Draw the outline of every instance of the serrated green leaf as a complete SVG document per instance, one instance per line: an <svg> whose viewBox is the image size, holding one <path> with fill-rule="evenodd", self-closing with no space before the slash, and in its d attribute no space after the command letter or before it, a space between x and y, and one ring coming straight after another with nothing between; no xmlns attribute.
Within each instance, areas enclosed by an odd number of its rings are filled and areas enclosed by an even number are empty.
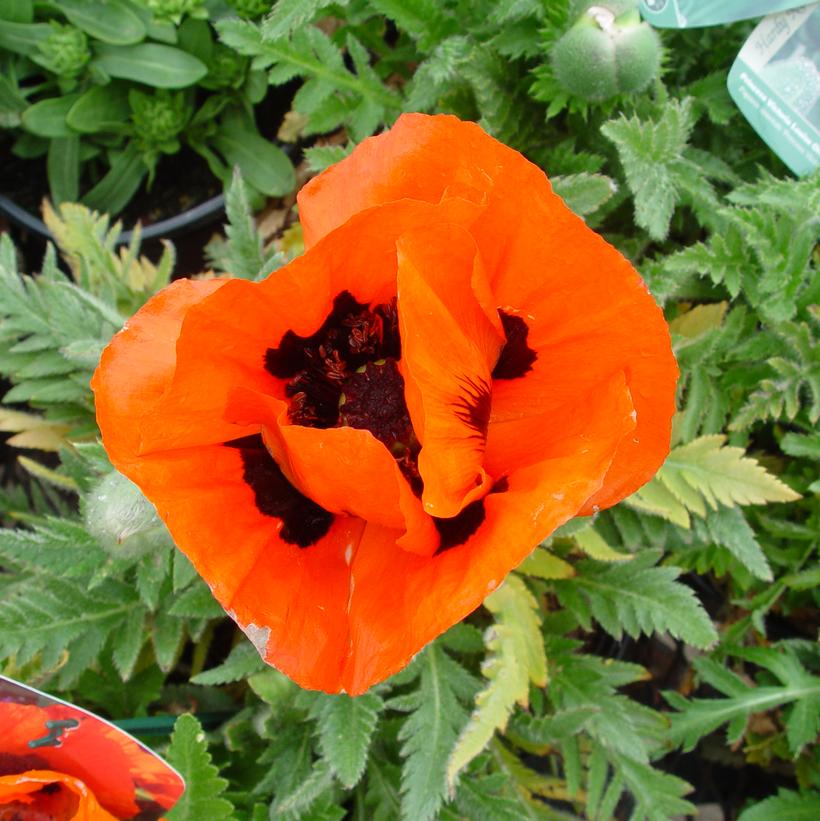
<svg viewBox="0 0 820 821"><path fill-rule="evenodd" d="M770 565L753 531L740 510L733 508L719 507L716 511L710 512L706 519L706 528L713 540L727 549L755 576L765 581L773 581L773 575Z"/></svg>
<svg viewBox="0 0 820 821"><path fill-rule="evenodd" d="M317 720L320 749L323 757L344 787L350 789L358 783L364 771L371 743L384 702L376 693L369 693L353 698L344 694L336 695L322 695L318 697L311 712Z"/></svg>
<svg viewBox="0 0 820 821"><path fill-rule="evenodd" d="M622 116L605 124L600 132L615 144L625 173L628 185L634 196L636 222L647 231L652 238L660 240L666 238L674 210L681 197L685 171L690 170L684 157L684 152L696 120L691 97L681 101L671 100L662 107L654 118L644 120Z"/></svg>
<svg viewBox="0 0 820 821"><path fill-rule="evenodd" d="M776 795L771 796L747 808L740 815L737 821L814 821L820 814L820 794L812 791L801 793L781 788Z"/></svg>
<svg viewBox="0 0 820 821"><path fill-rule="evenodd" d="M511 575L501 587L485 600L485 606L495 617L495 624L489 629L485 640L489 653L481 671L490 682L476 697L475 708L452 751L447 763L447 781L450 791L454 789L459 774L488 744L497 730L504 730L515 703L527 707L530 683L542 687L547 683L547 663L541 634L538 604L521 579Z"/></svg>
<svg viewBox="0 0 820 821"><path fill-rule="evenodd" d="M556 176L551 179L554 191L562 198L570 209L580 216L590 215L612 198L618 187L611 178L601 174L580 173L566 176Z"/></svg>
<svg viewBox="0 0 820 821"><path fill-rule="evenodd" d="M595 618L605 630L616 638L620 638L624 632L634 637L655 632L667 632L698 647L708 647L716 641L717 634L712 623L690 589L676 581L680 573L677 568L653 566L659 557L658 551L645 551L626 564L606 565L585 561L577 565L578 575L572 580L552 582L560 601L576 612L583 624L589 627L589 616Z"/></svg>
<svg viewBox="0 0 820 821"><path fill-rule="evenodd" d="M260 657L258 651L248 642L241 642L233 647L226 660L219 665L201 673L191 678L191 683L202 685L219 685L241 680L267 669L267 666Z"/></svg>
<svg viewBox="0 0 820 821"><path fill-rule="evenodd" d="M167 755L168 762L178 770L185 780L186 788L180 800L167 814L168 821L195 821L206 818L210 821L229 821L235 817L235 808L223 795L229 783L219 776L217 768L213 765L206 738L201 726L194 716L186 714L177 718Z"/></svg>
<svg viewBox="0 0 820 821"><path fill-rule="evenodd" d="M437 644L432 643L417 657L407 675L419 680L417 688L399 701L395 698L388 702L388 707L410 713L399 731L403 760L401 784L402 817L408 821L428 821L436 817L446 794L446 765L459 733L467 718L467 712L463 704L474 696L477 684L473 677L447 655Z"/></svg>

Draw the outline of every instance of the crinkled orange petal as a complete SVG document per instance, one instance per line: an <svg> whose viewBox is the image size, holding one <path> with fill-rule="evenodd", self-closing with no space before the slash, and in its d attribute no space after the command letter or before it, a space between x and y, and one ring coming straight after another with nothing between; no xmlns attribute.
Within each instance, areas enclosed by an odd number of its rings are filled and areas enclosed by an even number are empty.
<svg viewBox="0 0 820 821"><path fill-rule="evenodd" d="M402 668L425 644L470 613L550 532L574 516L585 500L599 488L620 441L631 432L634 425L631 400L622 375L617 375L601 386L596 403L579 408L579 430L554 443L552 454L541 462L510 473L506 491L485 496L486 519L474 535L463 544L429 558L415 556L395 547L395 531L368 524L353 560L353 593L349 607L352 651L343 673L345 691L352 694L363 693L372 683Z"/></svg>
<svg viewBox="0 0 820 821"><path fill-rule="evenodd" d="M215 279L206 281L179 280L152 297L125 325L113 338L102 354L101 361L92 381L98 418L106 420L103 432L105 448L112 459L131 458L141 450L140 422L149 418L170 384L176 368L175 348L183 318L190 307L215 292L229 280Z"/></svg>
<svg viewBox="0 0 820 821"><path fill-rule="evenodd" d="M287 329L304 336L315 332L330 312L334 298L347 289L360 302L377 304L389 301L396 294L396 239L403 231L436 223L443 211L424 203L406 202L357 216L351 223L311 253L298 258L260 283L239 280L177 281L150 299L125 325L104 352L92 383L103 442L114 464L124 472L123 464L150 452L218 443L253 432L224 419L224 408L232 391L242 387L283 396L283 384L264 370L265 350L278 344ZM443 213L450 220L464 225L474 221L480 209L470 202L452 199Z"/></svg>
<svg viewBox="0 0 820 821"><path fill-rule="evenodd" d="M590 365L589 384L595 384L603 374L625 370L638 414L635 435L624 441L601 490L587 503L584 513L616 503L650 479L668 453L677 369L662 316L634 270L619 253L585 225L552 190L545 174L519 153L491 138L478 126L447 115L433 116L404 114L389 131L364 141L351 156L314 178L299 193L300 216L308 246L339 227L361 209L408 198L437 203L457 189L462 198L482 202L482 211L470 230L480 250L499 308L527 317L546 304L568 324L576 323L578 357L554 358L557 379L579 377L581 390ZM532 390L512 405L523 406L533 394L542 402L527 407L527 416L538 417L556 405L546 389L553 383L537 384L530 374L503 386L494 385L494 415L511 416L504 406L508 397L530 380ZM601 333L600 319L608 316L610 334ZM620 316L606 309L613 303L625 308Z"/></svg>
<svg viewBox="0 0 820 821"><path fill-rule="evenodd" d="M437 204L447 195L483 204L485 193L493 189L497 177L505 172L505 166L511 162L525 162L521 155L490 138L478 125L461 121L448 115L403 114L389 131L362 141L352 154L308 182L298 194L299 212L306 248L310 248L322 238L365 209L400 200L415 200ZM516 204L527 193L520 190L516 192Z"/></svg>
<svg viewBox="0 0 820 821"><path fill-rule="evenodd" d="M111 814L101 807L95 795L80 779L58 772L47 770L31 770L19 774L0 776L0 821L13 821L26 818L35 821L117 821L117 817ZM42 792L46 787L50 788L49 792ZM20 806L14 808L15 802Z"/></svg>
<svg viewBox="0 0 820 821"><path fill-rule="evenodd" d="M346 427L323 429L292 425L288 420L286 402L271 397L245 391L234 394L228 412L234 420L250 418L263 421L263 431L268 448L290 481L303 493L331 512L352 515L388 527L404 531L398 542L405 549L425 555L433 554L438 545L438 534L387 448L367 430Z"/></svg>
<svg viewBox="0 0 820 821"><path fill-rule="evenodd" d="M407 405L414 429L422 446L417 463L424 482L422 499L426 512L438 517L453 517L471 502L486 494L492 481L482 466L491 399L491 373L504 341L503 329L494 306L474 241L464 229L446 223L402 235L398 242L398 304L402 351L400 367L405 380Z"/></svg>
<svg viewBox="0 0 820 821"><path fill-rule="evenodd" d="M528 345L538 354L531 371L519 379L497 380L493 387L493 407L487 456L489 464L532 459L538 454L538 426L557 426L564 409L572 407L582 395L594 400L595 385L615 372L625 373L636 410L636 430L622 442L602 488L590 499L582 514L615 504L650 479L668 453L678 371L665 320L639 276L619 253L569 215L564 235L569 246L559 246L541 261L535 243L519 257L511 255L507 261L510 271L521 271L536 263L545 271L543 287L528 296L524 310L529 330ZM573 265L580 274L574 282L564 282L554 273ZM528 224L528 215L523 215L520 222L535 234L536 226Z"/></svg>
<svg viewBox="0 0 820 821"><path fill-rule="evenodd" d="M337 517L326 535L306 549L286 542L280 537L281 519L263 515L256 506L254 491L244 480L241 453L237 447L211 446L149 454L129 469L128 476L141 487L167 525L177 546L189 557L218 600L250 638L265 659L306 688L337 691L341 667L348 650L347 604L349 595L349 559L363 524L354 517Z"/></svg>

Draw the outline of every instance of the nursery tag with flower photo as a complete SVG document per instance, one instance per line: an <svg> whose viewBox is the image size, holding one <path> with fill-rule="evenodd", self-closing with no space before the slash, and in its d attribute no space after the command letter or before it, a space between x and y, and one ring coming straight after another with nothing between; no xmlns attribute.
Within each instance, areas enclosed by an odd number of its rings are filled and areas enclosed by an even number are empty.
<svg viewBox="0 0 820 821"><path fill-rule="evenodd" d="M731 96L755 130L797 176L806 176L820 166L820 2L815 4L765 18L756 28L743 47L730 71L728 85Z"/></svg>
<svg viewBox="0 0 820 821"><path fill-rule="evenodd" d="M70 808L75 808L73 817L109 821L136 819L140 821L158 821L180 798L186 787L182 776L157 755L118 727L83 709L0 675L0 818L6 818L6 811L12 811L11 818L62 818Z"/></svg>
<svg viewBox="0 0 820 821"><path fill-rule="evenodd" d="M726 24L795 8L804 5L807 0L641 0L640 9L642 17L652 25L661 28L687 28Z"/></svg>

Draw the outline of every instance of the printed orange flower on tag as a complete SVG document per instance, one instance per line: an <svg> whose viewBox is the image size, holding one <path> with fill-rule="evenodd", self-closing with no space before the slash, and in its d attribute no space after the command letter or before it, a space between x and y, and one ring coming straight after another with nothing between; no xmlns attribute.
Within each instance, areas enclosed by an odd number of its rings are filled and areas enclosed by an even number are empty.
<svg viewBox="0 0 820 821"><path fill-rule="evenodd" d="M0 698L0 821L55 819L62 821L107 821L135 819L156 819L176 802L184 788L180 776L160 759L126 734L85 711L59 702L43 706ZM0 679L0 697L8 690L7 680Z"/></svg>
<svg viewBox="0 0 820 821"><path fill-rule="evenodd" d="M45 770L32 770L15 775L0 776L0 821L90 821L117 821L116 817L102 808L94 795L81 780L56 772Z"/></svg>
<svg viewBox="0 0 820 821"><path fill-rule="evenodd" d="M216 597L271 663L305 687L358 694L401 668L429 641L468 614L554 529L572 517L612 505L649 480L668 452L677 370L662 314L629 262L567 209L538 168L473 125L448 116L404 115L390 131L360 143L351 156L305 185L298 199L307 252L260 283L226 279L177 282L151 299L109 344L92 383L104 444L115 466L142 488Z"/></svg>

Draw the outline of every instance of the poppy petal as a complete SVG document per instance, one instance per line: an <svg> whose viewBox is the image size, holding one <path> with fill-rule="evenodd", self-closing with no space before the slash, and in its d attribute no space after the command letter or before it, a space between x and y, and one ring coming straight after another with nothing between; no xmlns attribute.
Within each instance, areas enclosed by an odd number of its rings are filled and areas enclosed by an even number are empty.
<svg viewBox="0 0 820 821"><path fill-rule="evenodd" d="M231 418L262 420L265 442L274 458L290 481L303 493L331 512L354 516L405 532L397 541L405 549L428 556L438 547L438 537L430 517L426 514L387 448L367 430L346 427L322 429L291 425L287 417L286 403L268 396L246 392L236 392L227 410Z"/></svg>
<svg viewBox="0 0 820 821"><path fill-rule="evenodd" d="M554 444L557 455L509 474L504 492L488 494L483 501L486 509L483 523L467 542L428 559L397 549L394 530L367 524L352 563L350 618L352 651L343 672L343 686L352 696L363 692L373 683L402 668L425 644L478 607L486 596L553 530L574 516L585 500L599 488L620 441L633 430L632 402L622 375L617 375L601 386L595 405L582 407L584 418L583 433L574 432Z"/></svg>
<svg viewBox="0 0 820 821"><path fill-rule="evenodd" d="M186 553L219 602L250 637L265 659L306 688L332 690L337 687L341 666L348 649L346 610L349 592L349 563L362 523L353 517L334 517L329 529L315 542L305 547L283 538L284 520L260 511L254 491L246 479L241 440L235 444L159 452L145 457L127 473L154 503L179 548Z"/></svg>
<svg viewBox="0 0 820 821"><path fill-rule="evenodd" d="M401 200L415 200L438 205L446 195L483 204L485 193L494 189L498 177L504 175L511 163L529 164L521 155L491 138L476 124L461 121L449 115L402 114L388 132L362 140L353 153L308 182L297 196L306 249L310 248L322 238L365 209ZM526 188L514 192L514 202L518 204ZM544 173L532 166L542 177Z"/></svg>
<svg viewBox="0 0 820 821"><path fill-rule="evenodd" d="M422 498L426 512L438 517L454 517L468 504L486 494L492 481L482 466L491 399L491 373L505 339L474 241L467 232L457 226L441 224L421 231L404 233L398 241L398 307L402 349L401 372L404 377L407 403L414 429L422 446L418 462L424 485Z"/></svg>
<svg viewBox="0 0 820 821"><path fill-rule="evenodd" d="M456 187L463 198L484 199L482 212L470 229L478 244L499 308L523 315L533 313L535 304L548 304L568 322L603 319L611 302L623 305L624 310L611 327L612 334L590 334L588 351L580 338L577 350L583 357L554 362L564 368L556 375L583 379L591 362L588 387L599 381L603 372L626 371L639 419L634 437L624 441L605 484L583 512L612 505L648 481L668 453L677 369L663 318L636 273L620 254L576 217L553 192L545 174L517 152L493 139L477 126L446 115L405 114L388 131L362 142L354 153L309 182L299 194L300 214L308 246L346 222L359 210L405 198L437 203ZM528 405L528 415L540 417L552 399L547 386L532 381L532 394L540 397L540 404ZM508 416L503 395L516 393L522 382L493 389L493 413Z"/></svg>
<svg viewBox="0 0 820 821"><path fill-rule="evenodd" d="M528 327L527 343L537 354L529 372L519 378L493 382L493 404L488 463L530 460L538 453L538 442L545 434L545 426L558 425L560 417L584 395L595 401L596 386L613 373L624 372L635 404L637 426L632 435L623 440L603 486L585 506L583 514L615 504L650 479L668 453L678 371L664 317L632 266L614 249L571 216L564 221L564 243L545 243L535 239L536 227L525 213L519 220L519 231L530 232L530 243L508 254L507 264L511 282L517 271L523 278L533 265L543 272L543 286L527 296L521 310ZM578 275L568 282L555 272L573 270ZM503 306L506 289L496 282ZM552 247L548 257L540 249Z"/></svg>
<svg viewBox="0 0 820 821"><path fill-rule="evenodd" d="M175 347L183 320L190 307L211 295L229 281L224 279L206 280L178 280L154 296L137 312L113 338L102 354L100 365L92 379L97 415L101 422L106 450L113 461L134 456L141 448L140 421L149 417L169 386L176 369Z"/></svg>
<svg viewBox="0 0 820 821"><path fill-rule="evenodd" d="M0 819L5 818L4 805L8 810L13 803L18 803L21 814L8 817L39 819L56 818L74 821L116 821L116 817L101 807L95 795L81 780L62 773L46 770L31 770L19 774L0 776Z"/></svg>

